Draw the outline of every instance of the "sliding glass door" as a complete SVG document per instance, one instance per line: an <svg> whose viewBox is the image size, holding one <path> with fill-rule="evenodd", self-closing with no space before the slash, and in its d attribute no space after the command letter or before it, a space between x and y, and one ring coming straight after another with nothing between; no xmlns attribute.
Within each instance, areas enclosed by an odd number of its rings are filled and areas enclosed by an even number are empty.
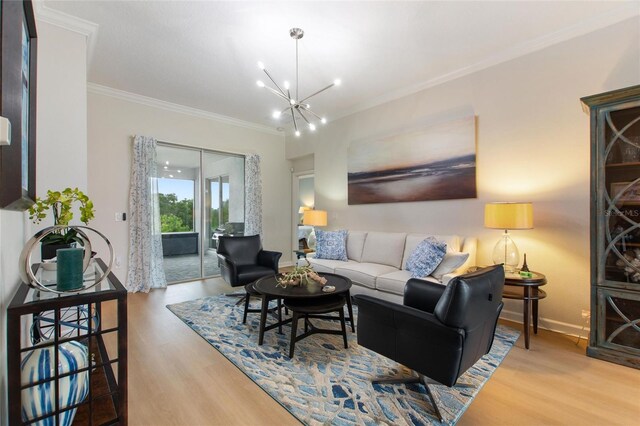
<svg viewBox="0 0 640 426"><path fill-rule="evenodd" d="M212 152L203 152L203 176L205 195L204 227L207 240L206 244L210 253L215 253L220 235L230 235L241 236L244 232L245 210L244 157ZM219 274L217 259L215 265L205 263L205 275Z"/></svg>
<svg viewBox="0 0 640 426"><path fill-rule="evenodd" d="M159 176L158 185L165 275L169 283L188 281L219 275L216 251L217 247L217 240L220 235L241 235L244 229L244 157L236 155L160 143L158 143L158 164Z"/></svg>

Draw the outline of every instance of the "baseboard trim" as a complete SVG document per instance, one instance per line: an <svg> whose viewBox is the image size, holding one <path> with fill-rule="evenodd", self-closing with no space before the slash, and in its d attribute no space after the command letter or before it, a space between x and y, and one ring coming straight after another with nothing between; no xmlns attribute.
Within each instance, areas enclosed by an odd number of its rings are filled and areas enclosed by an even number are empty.
<svg viewBox="0 0 640 426"><path fill-rule="evenodd" d="M538 325L540 329L556 332L570 336L577 337L588 338L590 329L588 325L582 326L539 317ZM522 312L504 310L503 308L500 318L521 324L523 324L523 316Z"/></svg>

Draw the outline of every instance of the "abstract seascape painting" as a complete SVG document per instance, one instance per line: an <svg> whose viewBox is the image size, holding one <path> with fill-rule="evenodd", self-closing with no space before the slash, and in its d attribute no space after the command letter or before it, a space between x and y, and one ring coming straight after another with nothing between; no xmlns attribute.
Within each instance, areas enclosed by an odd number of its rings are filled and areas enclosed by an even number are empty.
<svg viewBox="0 0 640 426"><path fill-rule="evenodd" d="M351 143L348 152L348 205L453 199L476 198L476 166L475 115L435 124L402 134L382 138L372 141L362 141Z"/></svg>

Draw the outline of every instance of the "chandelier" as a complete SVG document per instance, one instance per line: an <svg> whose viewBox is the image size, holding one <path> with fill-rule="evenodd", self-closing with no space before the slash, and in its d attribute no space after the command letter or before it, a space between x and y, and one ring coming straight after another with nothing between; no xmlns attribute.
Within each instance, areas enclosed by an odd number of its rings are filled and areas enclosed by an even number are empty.
<svg viewBox="0 0 640 426"><path fill-rule="evenodd" d="M323 88L301 99L299 95L298 54L298 40L302 38L304 34L303 30L299 28L293 28L289 30L290 37L296 41L296 70L295 97L290 90L290 85L288 81L283 82L284 90L279 86L269 73L262 62L258 62L258 67L264 72L275 87L275 89L266 85L263 81L257 81L257 85L270 91L287 103L285 109L273 111L272 117L278 119L284 114L290 113L293 123L296 137L301 135L296 118L307 124L310 131L316 131L316 124L312 121L319 120L323 125L327 121L325 117L320 116L311 110L311 106L306 102L311 98L329 89L334 86L338 86L342 83L338 78L334 82Z"/></svg>

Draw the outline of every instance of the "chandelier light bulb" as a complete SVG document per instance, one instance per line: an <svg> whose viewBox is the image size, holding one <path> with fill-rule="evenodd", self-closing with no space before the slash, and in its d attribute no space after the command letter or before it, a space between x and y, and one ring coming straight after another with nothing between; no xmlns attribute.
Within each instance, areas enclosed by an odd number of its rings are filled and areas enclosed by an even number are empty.
<svg viewBox="0 0 640 426"><path fill-rule="evenodd" d="M166 166L164 166L164 169L166 170L169 168Z"/></svg>
<svg viewBox="0 0 640 426"><path fill-rule="evenodd" d="M284 81L284 86L285 90L288 90L290 87L290 85L288 81Z"/></svg>
<svg viewBox="0 0 640 426"><path fill-rule="evenodd" d="M308 110L309 109L312 107L308 104L305 104L305 106Z"/></svg>
<svg viewBox="0 0 640 426"><path fill-rule="evenodd" d="M276 119L277 119L281 116L281 112L279 111L275 111L272 113L272 117Z"/></svg>
<svg viewBox="0 0 640 426"><path fill-rule="evenodd" d="M311 131L315 131L316 130L316 126L314 124L310 123L309 126L309 127Z"/></svg>
<svg viewBox="0 0 640 426"><path fill-rule="evenodd" d="M169 177L171 178L175 177L171 174L169 174Z"/></svg>
<svg viewBox="0 0 640 426"><path fill-rule="evenodd" d="M321 123L324 124L326 124L327 121L326 118L322 117L321 119Z"/></svg>
<svg viewBox="0 0 640 426"><path fill-rule="evenodd" d="M165 164L168 165L170 164L169 161L166 161Z"/></svg>
<svg viewBox="0 0 640 426"><path fill-rule="evenodd" d="M291 105L295 105L296 103L295 99L290 99L290 101L289 101Z"/></svg>
<svg viewBox="0 0 640 426"><path fill-rule="evenodd" d="M295 136L298 137L300 136L300 131L298 130L295 131Z"/></svg>
<svg viewBox="0 0 640 426"><path fill-rule="evenodd" d="M264 82L263 82L259 80L256 84L259 85L257 86L262 88L266 86L265 85Z"/></svg>
<svg viewBox="0 0 640 426"><path fill-rule="evenodd" d="M178 173L181 173L181 170L177 170Z"/></svg>
<svg viewBox="0 0 640 426"><path fill-rule="evenodd" d="M260 61L259 60L257 64L259 69L264 70L265 68L264 63Z"/></svg>
<svg viewBox="0 0 640 426"><path fill-rule="evenodd" d="M334 79L334 84L335 86L339 86L341 85L341 81L340 79L336 79L335 81Z"/></svg>

